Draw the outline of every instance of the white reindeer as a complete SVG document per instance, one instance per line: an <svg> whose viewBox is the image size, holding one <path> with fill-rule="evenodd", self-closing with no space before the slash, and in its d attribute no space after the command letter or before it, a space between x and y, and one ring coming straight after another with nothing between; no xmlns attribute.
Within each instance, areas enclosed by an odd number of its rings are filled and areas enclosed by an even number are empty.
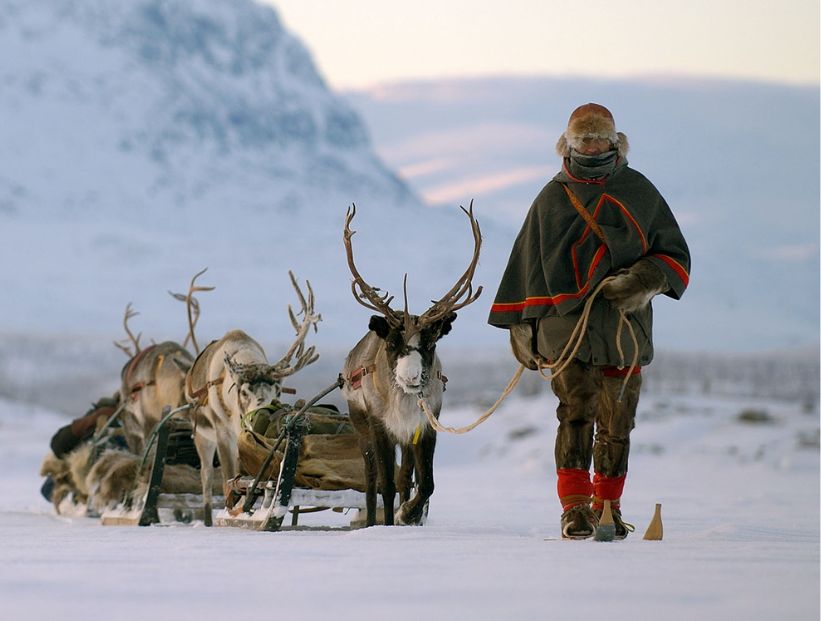
<svg viewBox="0 0 821 621"><path fill-rule="evenodd" d="M241 419L244 414L269 404L281 394L282 380L318 359L314 346L305 349L304 342L309 329L321 319L314 311L314 295L309 282L307 302L300 289L293 274L288 272L301 304L302 321L298 322L292 308L288 307L289 315L296 334L295 341L278 363L270 364L262 347L242 330L231 330L220 339L209 344L196 359L186 378L186 399L194 407L195 425L195 445L200 458L205 522L206 526L211 526L213 463L215 450L219 458L223 477L223 485L227 496L227 481L239 472L238 441Z"/></svg>

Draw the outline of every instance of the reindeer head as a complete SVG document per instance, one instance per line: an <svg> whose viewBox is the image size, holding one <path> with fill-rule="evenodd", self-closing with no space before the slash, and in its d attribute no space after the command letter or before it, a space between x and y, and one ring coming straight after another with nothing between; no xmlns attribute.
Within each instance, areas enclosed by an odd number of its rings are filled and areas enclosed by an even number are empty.
<svg viewBox="0 0 821 621"><path fill-rule="evenodd" d="M356 300L365 307L380 313L371 317L368 328L385 342L385 353L396 385L405 393L415 395L422 393L428 384L434 364L436 343L444 336L449 333L456 318L456 311L475 301L482 292L481 285L474 294L472 287L472 278L477 265L481 243L481 231L473 215L472 200L468 210L462 209L469 218L474 239L474 253L468 268L452 289L421 315L412 315L408 312L407 289L407 274L404 283L404 311L396 311L389 306L393 298L387 292L380 294L378 289L367 284L358 272L354 262L351 239L354 233L349 226L356 212L355 206L348 210L343 237L349 266L353 276L352 291Z"/></svg>
<svg viewBox="0 0 821 621"><path fill-rule="evenodd" d="M292 307L288 306L289 317L296 332L295 340L281 359L274 364L260 363L236 363L228 353L225 357L225 365L238 392L241 409L246 412L268 405L281 396L283 380L319 358L314 346L305 348L305 339L311 327L316 331L316 325L322 317L314 312L314 295L310 282L306 281L308 292L307 301L300 288L293 273L289 271L289 277L300 301L302 320L298 321Z"/></svg>
<svg viewBox="0 0 821 621"><path fill-rule="evenodd" d="M420 325L420 317L411 315L403 316L406 320L400 325L393 325L383 315L372 315L369 324L369 329L385 342L385 352L396 385L408 394L420 394L428 384L435 357L436 344L438 340L450 332L456 313L451 312L445 317L428 325Z"/></svg>
<svg viewBox="0 0 821 621"><path fill-rule="evenodd" d="M240 407L243 412L254 410L269 404L280 396L282 385L282 377L275 366L264 363L236 363L230 354L225 354L225 366L228 371L233 387L237 391Z"/></svg>

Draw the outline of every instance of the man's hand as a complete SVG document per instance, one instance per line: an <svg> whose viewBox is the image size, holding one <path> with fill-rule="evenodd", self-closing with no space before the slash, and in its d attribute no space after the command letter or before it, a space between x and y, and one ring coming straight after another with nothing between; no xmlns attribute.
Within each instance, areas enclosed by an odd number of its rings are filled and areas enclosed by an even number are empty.
<svg viewBox="0 0 821 621"><path fill-rule="evenodd" d="M651 261L645 258L633 264L630 268L621 270L614 275L613 280L607 283L602 289L602 294L616 309L628 312L633 312L647 305L654 296L669 289L665 274Z"/></svg>
<svg viewBox="0 0 821 621"><path fill-rule="evenodd" d="M523 323L510 326L510 340L513 353L517 360L531 370L538 370L540 361L538 354L534 352L533 339L533 332L531 323Z"/></svg>

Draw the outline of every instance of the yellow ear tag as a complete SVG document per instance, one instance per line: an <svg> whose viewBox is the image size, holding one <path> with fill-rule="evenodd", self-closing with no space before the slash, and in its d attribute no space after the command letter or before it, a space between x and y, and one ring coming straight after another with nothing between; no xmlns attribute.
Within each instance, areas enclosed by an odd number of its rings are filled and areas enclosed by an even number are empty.
<svg viewBox="0 0 821 621"><path fill-rule="evenodd" d="M421 435L422 429L422 425L419 425L416 430L413 437L412 442L413 445L416 445Z"/></svg>

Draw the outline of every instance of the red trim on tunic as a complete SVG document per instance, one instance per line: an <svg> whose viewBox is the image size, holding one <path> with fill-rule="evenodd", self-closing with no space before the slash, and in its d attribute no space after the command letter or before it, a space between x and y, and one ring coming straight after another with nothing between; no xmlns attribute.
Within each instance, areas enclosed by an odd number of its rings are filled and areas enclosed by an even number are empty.
<svg viewBox="0 0 821 621"><path fill-rule="evenodd" d="M629 220L633 225L638 233L641 240L643 253L646 253L648 249L648 244L644 233L638 223L624 204L622 203L614 197L608 194L602 194L602 200L606 199L615 203Z"/></svg>
<svg viewBox="0 0 821 621"><path fill-rule="evenodd" d="M671 257L663 254L656 253L649 256L655 257L665 262L677 275L686 287L689 283L689 275L685 268Z"/></svg>

